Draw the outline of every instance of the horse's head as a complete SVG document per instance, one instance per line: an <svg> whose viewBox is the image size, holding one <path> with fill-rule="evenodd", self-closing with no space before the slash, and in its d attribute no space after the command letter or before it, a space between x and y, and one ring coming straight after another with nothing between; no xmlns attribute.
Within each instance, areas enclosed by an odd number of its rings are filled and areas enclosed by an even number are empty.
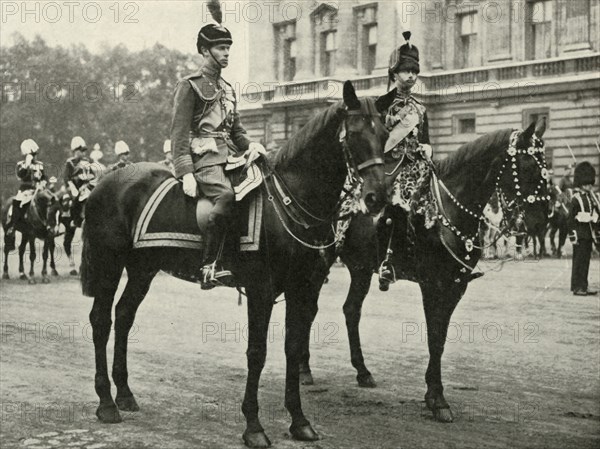
<svg viewBox="0 0 600 449"><path fill-rule="evenodd" d="M42 189L38 189L32 201L32 205L34 209L33 213L37 215L38 220L40 221L39 226L43 226L48 232L52 233L57 225L57 213L60 206L60 203L56 195L51 191L43 187Z"/></svg>
<svg viewBox="0 0 600 449"><path fill-rule="evenodd" d="M347 80L344 84L343 96L346 107L346 115L340 133L340 140L343 144L345 155L351 171L362 179L362 201L370 213L378 213L386 203L386 194L384 181L383 150L388 134L381 120L381 116L375 105L375 101L371 98L359 99L351 82Z"/></svg>
<svg viewBox="0 0 600 449"><path fill-rule="evenodd" d="M550 199L548 188L548 181L549 175L546 165L544 147L544 143L542 139L546 126L545 119L541 118L537 123L533 123L525 130L521 132L513 132L510 138L510 142L497 179L497 191L502 204L509 214L514 217L518 215L523 216L528 229L533 229L546 223L547 219L548 203Z"/></svg>

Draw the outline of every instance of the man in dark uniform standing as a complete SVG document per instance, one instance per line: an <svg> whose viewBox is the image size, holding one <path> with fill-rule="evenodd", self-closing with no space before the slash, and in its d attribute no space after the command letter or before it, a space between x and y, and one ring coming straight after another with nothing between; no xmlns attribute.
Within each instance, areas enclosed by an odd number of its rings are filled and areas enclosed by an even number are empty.
<svg viewBox="0 0 600 449"><path fill-rule="evenodd" d="M185 78L178 84L175 94L171 130L171 140L174 157L175 176L183 180L183 189L186 195L196 198L198 189L214 204L209 216L203 254L202 288L207 289L219 285L233 285L232 273L217 265L232 212L234 200L234 192L224 170L228 155L245 154L250 162L267 152L260 144L249 140L239 118L234 90L221 76L221 70L228 66L232 36L226 28L217 23L204 26L198 34L197 49L204 59L204 63L199 73Z"/></svg>
<svg viewBox="0 0 600 449"><path fill-rule="evenodd" d="M575 296L583 296L596 295L597 291L588 290L588 275L593 241L597 238L595 232L600 212L593 198L592 186L595 182L596 173L592 165L588 162L581 162L575 167L574 180L573 184L574 190L568 222L569 228L569 238L573 245L573 256L571 282L571 290Z"/></svg>

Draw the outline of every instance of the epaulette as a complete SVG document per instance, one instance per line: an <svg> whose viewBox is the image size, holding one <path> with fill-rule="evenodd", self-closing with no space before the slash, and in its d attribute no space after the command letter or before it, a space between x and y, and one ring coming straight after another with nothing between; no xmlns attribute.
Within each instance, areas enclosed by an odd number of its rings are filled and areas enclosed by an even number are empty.
<svg viewBox="0 0 600 449"><path fill-rule="evenodd" d="M189 82L192 88L201 99L208 102L214 101L218 96L221 92L221 89L201 73L197 73L183 78Z"/></svg>

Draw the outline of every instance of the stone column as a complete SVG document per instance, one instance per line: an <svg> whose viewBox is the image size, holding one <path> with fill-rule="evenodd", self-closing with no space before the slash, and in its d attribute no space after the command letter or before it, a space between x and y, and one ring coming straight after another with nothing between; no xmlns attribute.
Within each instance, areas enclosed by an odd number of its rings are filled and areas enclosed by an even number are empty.
<svg viewBox="0 0 600 449"><path fill-rule="evenodd" d="M338 7L337 24L336 23L337 33L336 67L334 77L343 79L349 77L356 76L358 72L356 65L357 34L357 23L355 18L353 6L357 3L349 0L347 1L341 1L337 3Z"/></svg>
<svg viewBox="0 0 600 449"><path fill-rule="evenodd" d="M296 58L296 74L293 80L303 80L310 79L315 77L314 70L314 48L312 24L309 8L303 8L302 15L296 23L296 49L297 53Z"/></svg>

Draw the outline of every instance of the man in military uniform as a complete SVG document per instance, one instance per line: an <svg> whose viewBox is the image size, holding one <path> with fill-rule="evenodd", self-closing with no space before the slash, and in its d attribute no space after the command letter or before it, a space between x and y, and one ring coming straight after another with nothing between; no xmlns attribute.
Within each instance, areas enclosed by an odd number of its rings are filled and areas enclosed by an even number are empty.
<svg viewBox="0 0 600 449"><path fill-rule="evenodd" d="M86 154L88 149L86 143L83 138L79 136L74 136L71 141L71 145L72 157L67 160L65 166L65 173L64 180L65 186L70 195L73 200L73 209L71 212L72 218L76 226L80 226L83 219L83 206L82 202L86 200L91 190L90 183L94 176L91 170L91 160Z"/></svg>
<svg viewBox="0 0 600 449"><path fill-rule="evenodd" d="M221 70L228 66L232 37L229 31L219 24L210 24L203 27L198 34L197 49L204 59L204 63L199 73L182 79L176 88L171 129L171 139L174 155L175 177L183 179L183 189L186 195L196 198L198 189L214 204L209 216L203 254L202 287L207 289L217 285L232 285L232 273L217 266L227 227L232 213L234 198L233 188L224 171L228 155L239 155L243 153L252 161L267 151L260 144L249 140L239 118L234 90L221 76Z"/></svg>
<svg viewBox="0 0 600 449"><path fill-rule="evenodd" d="M403 32L406 42L391 53L388 71L389 81L395 88L377 100L378 110L387 110L385 122L390 134L384 149L384 159L386 166L386 171L389 175L388 182L392 205L400 207L408 212L412 209L425 216L425 226L430 227L434 224L435 211L431 210L431 198L424 197L419 200L419 204L413 204L413 196L420 185L429 181L432 151L430 144L426 107L412 96L411 91L416 82L420 69L418 48L410 43L411 32ZM389 234L385 239L388 250L388 255L380 268L380 289L386 290L390 282L395 281L391 266L389 246ZM385 216L379 225L384 227L382 234L386 235L391 231L390 226L386 224L388 220Z"/></svg>
<svg viewBox="0 0 600 449"><path fill-rule="evenodd" d="M27 208L34 194L36 188L45 185L46 181L46 176L44 172L44 164L36 159L39 151L39 147L33 139L27 139L22 142L20 148L25 159L17 163L16 168L16 174L21 183L17 194L13 201L12 213L7 228L7 236L13 240L13 243L8 245L14 250L14 238L15 228L17 224L24 216Z"/></svg>
<svg viewBox="0 0 600 449"><path fill-rule="evenodd" d="M165 156L164 160L159 161L159 164L161 164L165 166L174 173L173 155L171 149L171 139L166 139L163 145L163 152Z"/></svg>
<svg viewBox="0 0 600 449"><path fill-rule="evenodd" d="M129 147L126 142L120 140L115 143L114 151L118 158L117 162L114 163L109 166L109 170L115 170L129 166L134 163L129 160L130 155L130 151Z"/></svg>
<svg viewBox="0 0 600 449"><path fill-rule="evenodd" d="M573 246L573 256L571 282L571 290L575 296L583 296L596 295L597 291L588 290L588 276L593 240L599 238L596 234L600 211L593 197L592 187L595 182L596 174L592 165L588 162L581 162L575 167L574 180L573 184L574 190L568 222L569 230L569 238Z"/></svg>

